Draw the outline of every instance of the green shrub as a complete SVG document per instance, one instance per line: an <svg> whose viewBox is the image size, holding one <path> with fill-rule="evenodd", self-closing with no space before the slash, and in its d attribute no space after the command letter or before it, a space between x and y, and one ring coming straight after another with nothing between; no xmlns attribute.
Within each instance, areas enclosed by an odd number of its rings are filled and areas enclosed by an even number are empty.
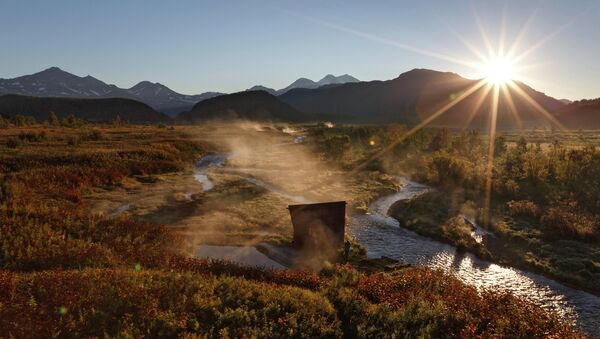
<svg viewBox="0 0 600 339"><path fill-rule="evenodd" d="M42 131L38 133L32 132L21 132L18 137L20 140L28 142L36 142L47 141L48 139L45 131Z"/></svg>
<svg viewBox="0 0 600 339"><path fill-rule="evenodd" d="M60 121L57 116L52 110L49 114L47 121L48 125L53 126L58 126L60 125Z"/></svg>
<svg viewBox="0 0 600 339"><path fill-rule="evenodd" d="M6 120L1 114L0 116L0 128L7 128L10 126L10 122L7 118Z"/></svg>
<svg viewBox="0 0 600 339"><path fill-rule="evenodd" d="M470 225L465 221L464 217L460 216L457 216L450 219L442 226L442 230L446 237L447 237L453 241L451 242L459 248L464 249L472 247L474 241L471 235L472 230Z"/></svg>
<svg viewBox="0 0 600 339"><path fill-rule="evenodd" d="M14 119L15 123L15 125L19 127L30 126L37 124L37 122L35 118L31 116L16 115Z"/></svg>
<svg viewBox="0 0 600 339"><path fill-rule="evenodd" d="M81 119L77 118L75 115L71 114L65 118L64 117L61 121L61 125L65 127L69 127L74 128L79 127L85 124L85 122Z"/></svg>

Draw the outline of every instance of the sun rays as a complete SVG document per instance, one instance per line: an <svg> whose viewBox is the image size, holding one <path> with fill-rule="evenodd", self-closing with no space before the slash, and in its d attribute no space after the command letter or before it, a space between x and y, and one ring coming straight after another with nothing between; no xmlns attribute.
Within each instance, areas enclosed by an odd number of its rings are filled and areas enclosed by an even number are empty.
<svg viewBox="0 0 600 339"><path fill-rule="evenodd" d="M523 61L535 51L567 27L570 23L562 26L536 42L523 49L524 38L536 14L537 10L531 14L510 45L506 44L507 37L506 26L506 10L503 11L499 36L497 44L493 43L480 16L473 10L474 19L479 31L483 47L480 49L460 35L450 30L474 57L457 57L412 46L370 33L364 32L329 22L292 13L294 15L342 32L387 45L471 68L480 80L456 97L431 113L418 124L371 156L368 160L355 167L348 175L353 175L373 161L381 157L415 133L430 124L471 95L478 95L472 106L465 113L465 128L468 128L487 100L491 103L488 110L488 148L485 171L486 178L483 207L483 222L489 222L489 211L493 187L495 144L498 122L500 99L506 104L509 113L519 128L523 127L523 120L515 102L515 95L550 124L564 131L565 127L524 89L520 83L524 78L520 72L532 65L524 65Z"/></svg>
<svg viewBox="0 0 600 339"><path fill-rule="evenodd" d="M502 85L512 80L514 76L514 72L513 61L508 58L500 56L489 60L483 65L482 70L484 72L485 78L487 81L495 85Z"/></svg>

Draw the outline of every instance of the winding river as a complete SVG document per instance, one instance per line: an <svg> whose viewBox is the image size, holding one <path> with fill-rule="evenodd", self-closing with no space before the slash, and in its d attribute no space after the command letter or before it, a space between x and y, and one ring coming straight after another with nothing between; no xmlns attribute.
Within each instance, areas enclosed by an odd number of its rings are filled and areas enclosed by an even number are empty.
<svg viewBox="0 0 600 339"><path fill-rule="evenodd" d="M196 172L194 176L196 180L200 182L203 187L203 191L208 191L212 189L215 185L209 179L206 173L209 168L214 167L221 167L227 159L228 157L227 155L215 153L209 153L198 161L196 164Z"/></svg>
<svg viewBox="0 0 600 339"><path fill-rule="evenodd" d="M405 178L399 177L404 184L400 192L380 198L371 204L367 214L353 217L349 223L348 232L366 247L368 257L375 258L385 256L413 265L423 265L450 273L466 283L474 286L479 289L505 290L570 319L592 336L597 336L600 331L600 298L589 293L568 287L556 281L537 274L509 267L501 266L478 258L470 253L458 253L455 247L421 236L400 226L399 221L387 215L392 203L419 195L427 191L428 187L411 181ZM223 165L227 157L222 155L210 154L199 162L197 179L203 183L205 190L212 188L212 184L206 175L206 170L211 167ZM245 176L246 180L299 203L307 203L307 198L289 194L251 176Z"/></svg>
<svg viewBox="0 0 600 339"><path fill-rule="evenodd" d="M399 222L388 215L388 210L394 202L414 197L427 191L427 187L400 177L404 184L401 192L378 199L369 206L368 214L357 216L351 219L348 231L367 248L367 256L375 258L386 256L414 265L423 265L450 273L467 283L479 289L506 290L572 320L589 334L596 335L600 333L600 298L589 293L568 287L556 281L537 274L509 267L501 266L478 258L470 253L458 253L455 247L419 235L400 226Z"/></svg>

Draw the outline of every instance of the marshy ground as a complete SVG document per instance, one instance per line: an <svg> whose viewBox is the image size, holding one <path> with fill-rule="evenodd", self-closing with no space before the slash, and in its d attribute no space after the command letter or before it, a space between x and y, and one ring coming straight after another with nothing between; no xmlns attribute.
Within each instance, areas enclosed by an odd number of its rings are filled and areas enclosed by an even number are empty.
<svg viewBox="0 0 600 339"><path fill-rule="evenodd" d="M299 129L296 133L282 132L282 127L249 123L244 124L216 125L209 127L182 127L178 129L189 138L202 144L208 152L220 154L225 158L227 166L214 166L207 169L206 174L213 186L208 190L204 190L203 184L194 178L198 170L192 166L179 173L153 176L145 183L138 180L124 180L120 186L93 190L85 197L91 212L109 215L116 213L155 223L166 224L184 234L197 244L242 245L255 245L261 242L289 242L292 234L291 222L287 206L295 203L349 200L349 210L354 210L383 191L392 191L399 188L392 177L378 174L364 175L364 181L356 178L344 177L344 172L314 154L309 145L293 142L306 131Z"/></svg>
<svg viewBox="0 0 600 339"><path fill-rule="evenodd" d="M350 176L351 170L385 141L387 132L370 127L360 128L295 127L296 133L272 125L240 124L220 126L119 126L83 124L69 127L35 125L0 129L0 232L3 240L0 246L0 332L15 336L29 336L32 323L40 336L157 335L182 336L194 334L230 336L252 333L260 337L304 332L317 336L370 336L380 334L435 336L451 333L462 336L533 336L537 335L580 336L565 322L532 304L505 293L481 292L442 272L419 268L404 268L385 275L360 274L351 265L326 267L322 272L285 271L274 272L222 263L213 263L189 258L197 244L252 245L260 242L287 243L291 237L291 225L286 207L300 197L312 201L348 199L350 214L364 212L370 201L399 189L386 158ZM228 155L227 166L210 168L205 174L214 185L208 192L194 177L196 161L211 152ZM298 134L308 136L300 143L294 142ZM264 308L280 311L261 314Z"/></svg>

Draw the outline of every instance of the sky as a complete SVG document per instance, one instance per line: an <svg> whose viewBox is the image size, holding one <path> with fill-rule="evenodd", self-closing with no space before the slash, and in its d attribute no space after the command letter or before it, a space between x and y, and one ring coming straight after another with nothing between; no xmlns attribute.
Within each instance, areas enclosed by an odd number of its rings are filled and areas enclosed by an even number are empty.
<svg viewBox="0 0 600 339"><path fill-rule="evenodd" d="M481 71L463 63L478 59L468 46L486 54L485 36L496 51L504 40L505 51L521 35L515 55L531 49L517 64L520 69L516 75L530 86L557 98L579 99L600 97L600 0L477 1L473 0L405 1L274 1L241 1L63 0L0 0L0 78L9 78L33 73L54 66L81 76L90 75L121 87L130 87L142 80L162 83L181 93L196 94L207 91L236 92L259 84L279 89L301 76L317 80L330 73L337 75L348 73L364 81L392 79L414 68L425 68L456 73L469 78L481 77Z"/></svg>

